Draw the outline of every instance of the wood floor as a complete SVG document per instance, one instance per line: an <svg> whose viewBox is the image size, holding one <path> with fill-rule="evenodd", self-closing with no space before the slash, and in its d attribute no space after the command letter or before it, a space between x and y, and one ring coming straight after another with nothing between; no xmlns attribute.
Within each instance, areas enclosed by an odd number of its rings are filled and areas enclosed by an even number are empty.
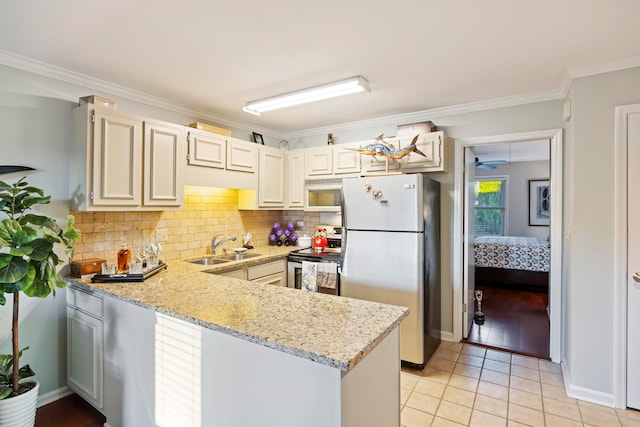
<svg viewBox="0 0 640 427"><path fill-rule="evenodd" d="M35 427L102 427L105 421L105 417L89 404L82 399L77 394L73 394L41 407L37 409Z"/></svg>
<svg viewBox="0 0 640 427"><path fill-rule="evenodd" d="M535 292L482 285L475 288L483 290L482 310L485 315L485 323L481 325L473 324L467 342L478 344L545 359L549 359L549 329L550 325L547 311L548 297L547 292Z"/></svg>

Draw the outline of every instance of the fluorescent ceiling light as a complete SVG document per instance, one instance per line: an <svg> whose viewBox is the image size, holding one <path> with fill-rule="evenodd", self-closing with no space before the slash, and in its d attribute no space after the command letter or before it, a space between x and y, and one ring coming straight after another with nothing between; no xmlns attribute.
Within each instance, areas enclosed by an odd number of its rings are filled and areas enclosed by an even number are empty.
<svg viewBox="0 0 640 427"><path fill-rule="evenodd" d="M263 112L274 110L321 100L365 91L370 92L368 81L362 77L358 76L344 80L307 89L293 92L247 103L243 110L244 111L258 116Z"/></svg>

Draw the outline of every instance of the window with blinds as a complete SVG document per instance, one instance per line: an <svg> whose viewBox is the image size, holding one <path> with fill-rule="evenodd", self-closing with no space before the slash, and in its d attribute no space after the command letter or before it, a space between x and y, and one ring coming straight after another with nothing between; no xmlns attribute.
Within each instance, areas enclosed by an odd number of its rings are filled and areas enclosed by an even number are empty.
<svg viewBox="0 0 640 427"><path fill-rule="evenodd" d="M475 236L494 235L505 235L506 227L506 205L507 181L506 177L498 178L493 177L491 178L476 178L474 191L475 195L474 220Z"/></svg>

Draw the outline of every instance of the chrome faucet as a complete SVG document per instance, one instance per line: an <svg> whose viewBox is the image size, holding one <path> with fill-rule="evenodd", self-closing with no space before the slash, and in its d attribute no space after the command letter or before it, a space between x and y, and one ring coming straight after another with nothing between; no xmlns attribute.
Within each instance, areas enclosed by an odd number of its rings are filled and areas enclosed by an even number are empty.
<svg viewBox="0 0 640 427"><path fill-rule="evenodd" d="M223 234L219 234L214 236L211 242L211 249L212 255L216 255L216 249L222 244L228 241L234 241L236 240L236 236L232 236L225 238L222 239L218 241L218 237L219 238L223 236Z"/></svg>

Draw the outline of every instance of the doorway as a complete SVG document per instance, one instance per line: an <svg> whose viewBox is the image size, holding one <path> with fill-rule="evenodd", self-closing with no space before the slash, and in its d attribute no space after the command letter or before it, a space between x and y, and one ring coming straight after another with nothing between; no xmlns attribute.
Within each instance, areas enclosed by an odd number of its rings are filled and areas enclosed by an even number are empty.
<svg viewBox="0 0 640 427"><path fill-rule="evenodd" d="M473 274L469 265L474 266L468 260L473 243L471 239L472 233L467 233L468 223L465 213L465 197L469 198L469 189L465 185L465 169L469 169L470 165L464 154L469 148L501 143L518 143L539 140L548 140L550 145L550 165L549 186L551 190L549 229L549 242L551 246L550 263L548 278L548 312L550 324L549 335L549 356L554 363L560 361L561 323L561 267L562 241L562 129L551 130L474 138L460 139L455 141L454 202L453 294L454 302L453 336L455 341L461 340L470 329L473 318L472 295L474 288Z"/></svg>
<svg viewBox="0 0 640 427"><path fill-rule="evenodd" d="M489 144L467 147L465 151L472 163L465 172L465 186L474 188L465 201L466 228L465 233L473 243L469 248L468 282L473 281L473 289L480 299L483 316L477 315L478 303L472 300L468 304L473 308L474 320L468 322L468 336L463 335L467 342L496 348L545 359L549 359L549 319L546 309L548 302L550 253L548 209L536 209L535 203L530 203L529 196L540 202L540 208L546 207L550 169L550 141L545 139L535 141Z"/></svg>
<svg viewBox="0 0 640 427"><path fill-rule="evenodd" d="M637 219L640 214L640 202L636 196L636 188L640 177L640 173L634 163L640 155L640 104L616 107L615 154L615 239L614 270L616 274L616 284L614 288L617 314L614 318L614 330L619 332L614 335L615 344L614 373L615 406L619 408L629 407L640 410L640 366L637 362L640 357L640 329L632 326L640 323L640 312L636 309L640 301L640 278L637 273L640 269L638 262L640 255L640 224Z"/></svg>

